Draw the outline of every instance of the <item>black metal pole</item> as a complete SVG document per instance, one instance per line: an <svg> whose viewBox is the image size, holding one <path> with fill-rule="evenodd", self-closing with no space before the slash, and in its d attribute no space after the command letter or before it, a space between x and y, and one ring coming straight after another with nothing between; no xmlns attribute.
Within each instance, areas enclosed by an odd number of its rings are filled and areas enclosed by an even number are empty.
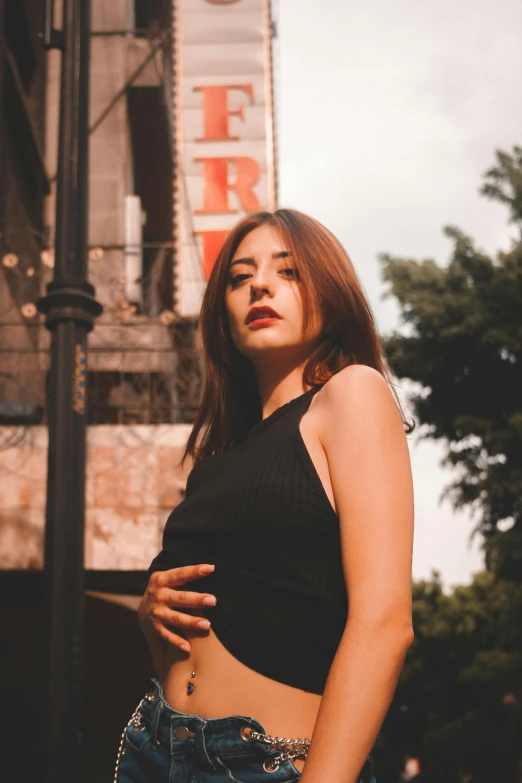
<svg viewBox="0 0 522 783"><path fill-rule="evenodd" d="M49 440L45 544L44 550L46 634L46 686L47 694L45 783L76 783L83 779L83 670L85 465L86 424L85 409L86 363L86 336L101 308L94 298L94 289L87 281L88 173L88 99L89 75L90 0L63 0L63 20L60 115L56 216L55 265L54 280L47 286L47 295L38 303L40 311L46 314L46 327L51 331L51 360L48 395Z"/></svg>

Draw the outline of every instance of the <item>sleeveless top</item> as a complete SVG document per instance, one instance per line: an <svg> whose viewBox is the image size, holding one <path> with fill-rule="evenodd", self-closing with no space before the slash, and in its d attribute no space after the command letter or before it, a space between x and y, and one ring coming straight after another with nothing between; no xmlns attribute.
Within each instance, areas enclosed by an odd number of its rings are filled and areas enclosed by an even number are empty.
<svg viewBox="0 0 522 783"><path fill-rule="evenodd" d="M299 423L313 396L323 386L316 386L285 404L254 425L240 444L196 463L188 475L184 500L171 512L164 529L162 550L150 566L149 572L202 563L215 564L215 572L190 583L182 589L215 594L217 606L203 609L217 638L237 660L266 677L312 693L322 694L328 673L346 623L348 604L342 565L338 518L325 491L300 433Z"/></svg>

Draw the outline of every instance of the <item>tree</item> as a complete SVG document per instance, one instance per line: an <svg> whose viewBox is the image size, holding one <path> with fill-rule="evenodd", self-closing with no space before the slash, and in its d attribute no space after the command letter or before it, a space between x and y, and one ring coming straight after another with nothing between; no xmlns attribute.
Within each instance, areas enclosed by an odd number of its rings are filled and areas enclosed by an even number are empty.
<svg viewBox="0 0 522 783"><path fill-rule="evenodd" d="M409 378L420 383L423 391L412 396L411 403L419 424L420 436L443 440L447 449L442 464L455 466L457 478L444 490L455 509L466 506L481 515L476 529L483 534L487 566L506 578L522 580L522 147L514 147L512 153L497 152L497 164L486 173L481 193L505 204L510 212L510 221L518 228L518 235L509 251L490 258L475 247L474 242L456 227L447 227L444 232L454 241L450 263L444 268L431 259L418 261L381 254L382 275L389 288L384 296L394 296L399 303L403 328L382 340L391 366L398 377Z"/></svg>
<svg viewBox="0 0 522 783"><path fill-rule="evenodd" d="M396 783L404 755L420 757L423 774L422 780L450 783L467 779L477 783L490 783L497 780L506 783L518 783L522 774L522 584L498 579L495 574L486 571L475 576L471 584L455 588L451 594L445 594L437 573L431 580L415 583L413 594L415 640L408 654L393 703L382 729L375 751L379 780Z"/></svg>

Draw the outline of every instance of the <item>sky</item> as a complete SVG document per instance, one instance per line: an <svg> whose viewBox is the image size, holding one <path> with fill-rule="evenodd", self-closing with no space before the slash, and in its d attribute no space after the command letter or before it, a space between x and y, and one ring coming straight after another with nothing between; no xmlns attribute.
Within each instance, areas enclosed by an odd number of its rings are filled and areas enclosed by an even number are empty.
<svg viewBox="0 0 522 783"><path fill-rule="evenodd" d="M279 203L312 214L336 234L349 253L366 292L382 335L401 327L394 299L381 299L385 288L380 278L379 252L416 259L432 258L444 266L448 261L452 245L442 232L444 225L457 225L489 254L508 247L511 233L505 208L478 195L484 172L494 164L495 149L510 150L514 144L522 145L522 3L518 0L439 0L422 4L415 0L366 0L273 0L277 31L275 47L276 132L279 167ZM433 569L439 570L446 587L465 583L484 566L479 537L469 538L477 519L464 512L454 513L448 501L438 502L443 489L453 478L450 471L439 466L445 451L441 443L419 441L409 435L415 499L414 579L429 578Z"/></svg>

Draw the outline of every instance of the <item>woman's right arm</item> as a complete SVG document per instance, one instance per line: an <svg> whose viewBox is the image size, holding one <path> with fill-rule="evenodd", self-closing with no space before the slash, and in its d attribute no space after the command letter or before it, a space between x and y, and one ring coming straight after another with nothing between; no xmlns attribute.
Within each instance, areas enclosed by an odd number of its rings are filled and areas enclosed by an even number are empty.
<svg viewBox="0 0 522 783"><path fill-rule="evenodd" d="M164 677L167 651L170 644L186 652L190 652L190 644L185 637L172 631L173 626L183 631L183 629L208 630L211 625L206 618L178 610L180 606L185 610L212 606L216 605L216 598L212 594L192 592L178 589L187 583L208 575L214 571L214 565L202 564L155 572L151 575L147 588L141 600L138 610L138 622L147 640L159 680L162 681Z"/></svg>

